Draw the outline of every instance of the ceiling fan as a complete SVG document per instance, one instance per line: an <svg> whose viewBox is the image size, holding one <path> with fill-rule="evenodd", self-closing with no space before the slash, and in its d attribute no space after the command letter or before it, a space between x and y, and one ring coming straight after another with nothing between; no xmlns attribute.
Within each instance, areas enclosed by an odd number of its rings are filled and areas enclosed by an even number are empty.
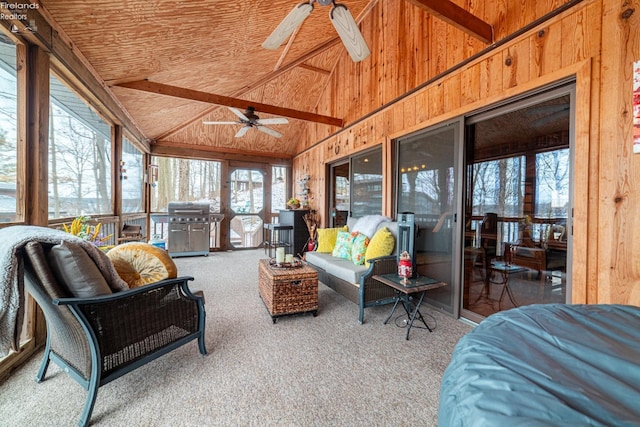
<svg viewBox="0 0 640 427"><path fill-rule="evenodd" d="M254 128L269 135L279 138L283 135L282 134L273 129L267 127L264 125L287 124L288 120L284 117L280 117L261 119L255 114L255 108L250 106L244 112L232 107L228 107L231 111L239 117L239 121L203 121L203 124L210 125L225 125L240 124L244 126L236 133L235 137L243 137L249 129Z"/></svg>
<svg viewBox="0 0 640 427"><path fill-rule="evenodd" d="M313 3L315 2L323 6L332 5L329 15L331 21L339 35L344 45L354 62L361 61L370 55L370 51L353 17L348 9L345 5L336 3L335 0L308 0L310 1L301 3L294 7L291 11L263 43L262 47L266 49L277 49L310 14L313 10Z"/></svg>

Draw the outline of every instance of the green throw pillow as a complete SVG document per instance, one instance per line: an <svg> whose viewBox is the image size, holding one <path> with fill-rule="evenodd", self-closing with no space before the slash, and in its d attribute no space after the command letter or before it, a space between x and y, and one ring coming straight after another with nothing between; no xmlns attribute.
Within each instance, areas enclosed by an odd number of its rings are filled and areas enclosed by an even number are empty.
<svg viewBox="0 0 640 427"><path fill-rule="evenodd" d="M337 236L336 243L332 252L332 256L349 260L351 260L351 253L353 242L354 237L349 232L345 231L339 231Z"/></svg>
<svg viewBox="0 0 640 427"><path fill-rule="evenodd" d="M390 230L386 227L381 227L374 235L368 245L365 255L365 265L369 266L369 260L378 257L392 255L395 243L395 239Z"/></svg>
<svg viewBox="0 0 640 427"><path fill-rule="evenodd" d="M357 233L353 240L351 254L351 258L352 262L356 265L363 265L365 262L365 254L367 250L370 240L367 236L361 233Z"/></svg>

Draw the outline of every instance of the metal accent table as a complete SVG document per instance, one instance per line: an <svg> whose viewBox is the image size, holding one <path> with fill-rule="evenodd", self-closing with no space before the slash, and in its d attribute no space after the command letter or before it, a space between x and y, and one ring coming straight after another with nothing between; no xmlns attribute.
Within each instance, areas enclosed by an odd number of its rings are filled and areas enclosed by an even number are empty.
<svg viewBox="0 0 640 427"><path fill-rule="evenodd" d="M493 262L490 268L492 273L489 278L489 283L493 284L504 285L499 298L498 303L499 310L502 310L501 306L505 293L507 294L514 307L518 307L518 303L517 303L509 285L509 282L511 274L522 272L528 270L524 267L511 264L506 264L502 262ZM495 272L500 273L501 279L500 281L491 280ZM490 289L487 289L487 300L489 296ZM483 296L484 288L483 290L479 298Z"/></svg>
<svg viewBox="0 0 640 427"><path fill-rule="evenodd" d="M419 310L420 306L423 301L426 291L449 285L447 283L427 277L419 277L407 280L407 284L402 283L403 279L395 273L382 275L373 275L373 279L393 288L396 292L395 301L391 312L387 318L383 323L387 324L395 311L398 304L401 301L409 319L407 326L406 340L408 340L410 331L417 316L431 333L432 329L427 324ZM413 294L420 294L414 309L411 311L411 301L414 299Z"/></svg>

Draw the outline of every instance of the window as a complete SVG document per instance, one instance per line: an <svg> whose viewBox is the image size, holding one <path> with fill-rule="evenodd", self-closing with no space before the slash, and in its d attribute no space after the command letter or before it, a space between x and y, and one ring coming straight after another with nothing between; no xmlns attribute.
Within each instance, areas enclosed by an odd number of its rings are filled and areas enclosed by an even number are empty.
<svg viewBox="0 0 640 427"><path fill-rule="evenodd" d="M366 215L377 214L382 214L382 151L380 147L376 149L356 156L351 157L351 217L360 218Z"/></svg>
<svg viewBox="0 0 640 427"><path fill-rule="evenodd" d="M143 212L143 175L144 171L143 158L143 153L138 150L126 137L123 137L122 152L122 168L126 172L121 172L122 192L122 212L130 213Z"/></svg>
<svg viewBox="0 0 640 427"><path fill-rule="evenodd" d="M17 94L16 45L3 35L0 34L0 222L10 222L19 221L23 219L20 213L24 209L18 209L16 194L16 189L18 177L17 136L18 107Z"/></svg>
<svg viewBox="0 0 640 427"><path fill-rule="evenodd" d="M166 212L170 201L188 201L209 202L212 213L220 213L221 163L216 161L194 160L160 157L153 157L152 163L158 165L158 180L152 188L151 195L151 212Z"/></svg>
<svg viewBox="0 0 640 427"><path fill-rule="evenodd" d="M566 218L569 214L569 149L561 149L536 154L536 199L535 216L538 218Z"/></svg>
<svg viewBox="0 0 640 427"><path fill-rule="evenodd" d="M49 176L49 218L53 219L85 215L108 214L113 213L111 197L112 188L111 169L112 158L111 127L96 112L55 76L51 73L50 80Z"/></svg>
<svg viewBox="0 0 640 427"><path fill-rule="evenodd" d="M287 178L288 170L286 167L278 166L273 166L272 169L271 203L271 210L273 214L276 214L279 210L286 209L287 195Z"/></svg>
<svg viewBox="0 0 640 427"><path fill-rule="evenodd" d="M523 216L523 209L522 202L524 195L525 159L524 155L497 160L479 162L472 165L473 176L471 181L473 186L472 191L473 198L472 209L472 215L481 216L488 212L493 212L502 217L510 217L515 218Z"/></svg>

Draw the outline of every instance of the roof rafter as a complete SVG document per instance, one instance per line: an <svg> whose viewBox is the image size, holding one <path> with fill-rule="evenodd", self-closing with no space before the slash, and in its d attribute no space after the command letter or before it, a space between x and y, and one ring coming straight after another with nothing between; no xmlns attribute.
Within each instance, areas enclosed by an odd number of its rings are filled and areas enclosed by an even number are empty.
<svg viewBox="0 0 640 427"><path fill-rule="evenodd" d="M264 104L226 96L219 95L153 82L146 80L141 80L137 81L119 83L117 86L159 94L213 104L238 108L242 109L246 109L250 106L261 112L307 121L341 127L345 125L342 119L281 107Z"/></svg>
<svg viewBox="0 0 640 427"><path fill-rule="evenodd" d="M493 43L493 27L489 24L457 5L450 1L442 0L406 0L410 3L416 6L427 10L430 14L439 18L451 25L472 36L488 44Z"/></svg>

